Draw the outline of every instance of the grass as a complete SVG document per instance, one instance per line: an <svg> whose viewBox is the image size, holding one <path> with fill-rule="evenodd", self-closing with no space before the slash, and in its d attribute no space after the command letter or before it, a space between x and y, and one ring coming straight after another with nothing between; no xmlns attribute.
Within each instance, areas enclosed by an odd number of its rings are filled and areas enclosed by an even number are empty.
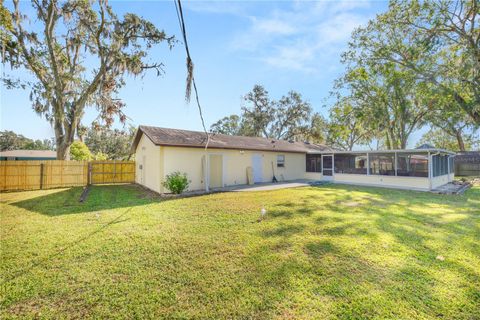
<svg viewBox="0 0 480 320"><path fill-rule="evenodd" d="M289 319L480 319L480 187L475 187L462 196L450 196L395 190L330 185L321 187L288 189L264 192L226 193L164 201L150 197L134 186L95 186L84 204L78 202L81 188L1 194L1 263L1 289L0 304L3 318L224 318ZM261 222L257 222L262 205L267 209L267 218Z"/></svg>

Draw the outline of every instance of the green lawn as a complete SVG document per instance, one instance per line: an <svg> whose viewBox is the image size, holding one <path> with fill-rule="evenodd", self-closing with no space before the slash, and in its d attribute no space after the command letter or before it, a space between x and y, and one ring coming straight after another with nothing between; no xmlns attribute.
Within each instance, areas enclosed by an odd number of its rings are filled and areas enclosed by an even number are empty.
<svg viewBox="0 0 480 320"><path fill-rule="evenodd" d="M79 204L80 188L1 194L1 318L154 318L359 319L480 319L480 187L472 188L463 196L449 196L395 190L328 185L329 186L248 193L227 193L165 201L148 196L134 186L97 186L92 189L86 203ZM267 220L257 222L262 205L267 209Z"/></svg>

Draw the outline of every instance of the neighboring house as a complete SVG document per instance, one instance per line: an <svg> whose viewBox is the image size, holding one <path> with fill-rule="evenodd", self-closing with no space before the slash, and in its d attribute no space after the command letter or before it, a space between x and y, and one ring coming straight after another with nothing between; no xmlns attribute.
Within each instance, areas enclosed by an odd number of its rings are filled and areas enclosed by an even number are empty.
<svg viewBox="0 0 480 320"><path fill-rule="evenodd" d="M353 184L379 186L419 190L430 190L453 180L453 153L445 150L435 149L424 149L377 151L339 151L325 145L252 137L234 136L219 134L211 134L206 151L205 146L207 141L205 133L201 132L145 126L140 126L133 142L132 151L135 155L136 167L136 182L150 189L160 193L166 192L162 184L167 174L177 171L186 173L190 182L189 190L197 190L247 184L247 171L252 170L253 183L271 182L274 174L279 181L303 179Z"/></svg>
<svg viewBox="0 0 480 320"><path fill-rule="evenodd" d="M11 150L7 151L0 151L0 160L56 160L56 151L46 150Z"/></svg>

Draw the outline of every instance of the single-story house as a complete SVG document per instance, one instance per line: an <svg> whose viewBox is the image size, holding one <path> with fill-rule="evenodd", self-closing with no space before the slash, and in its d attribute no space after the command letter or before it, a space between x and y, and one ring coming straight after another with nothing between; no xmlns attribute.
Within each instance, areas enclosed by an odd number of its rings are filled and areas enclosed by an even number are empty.
<svg viewBox="0 0 480 320"><path fill-rule="evenodd" d="M4 161L5 160L56 160L56 151L46 150L10 150L6 151L0 151L0 160Z"/></svg>
<svg viewBox="0 0 480 320"><path fill-rule="evenodd" d="M190 183L189 190L198 190L248 184L248 171L254 183L271 182L274 175L281 181L303 179L341 183L399 188L429 191L454 180L453 161L454 153L439 149L423 149L376 151L339 151L325 145L254 137L234 136L219 134L211 134L206 148L207 139L204 132L144 126L140 126L132 145L132 153L135 153L136 169L136 182L152 190L160 193L167 192L162 185L166 175L176 171L186 173Z"/></svg>

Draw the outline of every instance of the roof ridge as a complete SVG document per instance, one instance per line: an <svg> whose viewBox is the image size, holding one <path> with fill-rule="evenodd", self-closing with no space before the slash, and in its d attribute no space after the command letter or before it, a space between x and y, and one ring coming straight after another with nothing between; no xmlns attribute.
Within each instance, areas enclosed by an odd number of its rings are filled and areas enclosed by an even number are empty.
<svg viewBox="0 0 480 320"><path fill-rule="evenodd" d="M318 151L332 149L326 145L279 139L260 137L252 137L246 136L230 135L219 133L212 133L208 147L212 149L231 149L282 152L287 152L306 153L312 151ZM206 141L204 132L200 131L140 125L132 145L132 151L134 153L142 134L145 134L155 145L162 146L195 147L205 147Z"/></svg>
<svg viewBox="0 0 480 320"><path fill-rule="evenodd" d="M319 146L326 146L324 147L328 146L324 144L314 143L303 141L293 141L282 139L273 138L265 137L261 137L241 135L232 135L221 133L212 132L208 132L208 133L213 135L214 136L237 137L245 138L250 139L256 139L261 140L272 141L272 140L276 142L279 141L290 143L294 143L307 144ZM164 130L171 130L197 133L201 134L205 134L205 132L201 131L185 129L173 128L163 127L144 125L139 125L139 128L150 128Z"/></svg>

